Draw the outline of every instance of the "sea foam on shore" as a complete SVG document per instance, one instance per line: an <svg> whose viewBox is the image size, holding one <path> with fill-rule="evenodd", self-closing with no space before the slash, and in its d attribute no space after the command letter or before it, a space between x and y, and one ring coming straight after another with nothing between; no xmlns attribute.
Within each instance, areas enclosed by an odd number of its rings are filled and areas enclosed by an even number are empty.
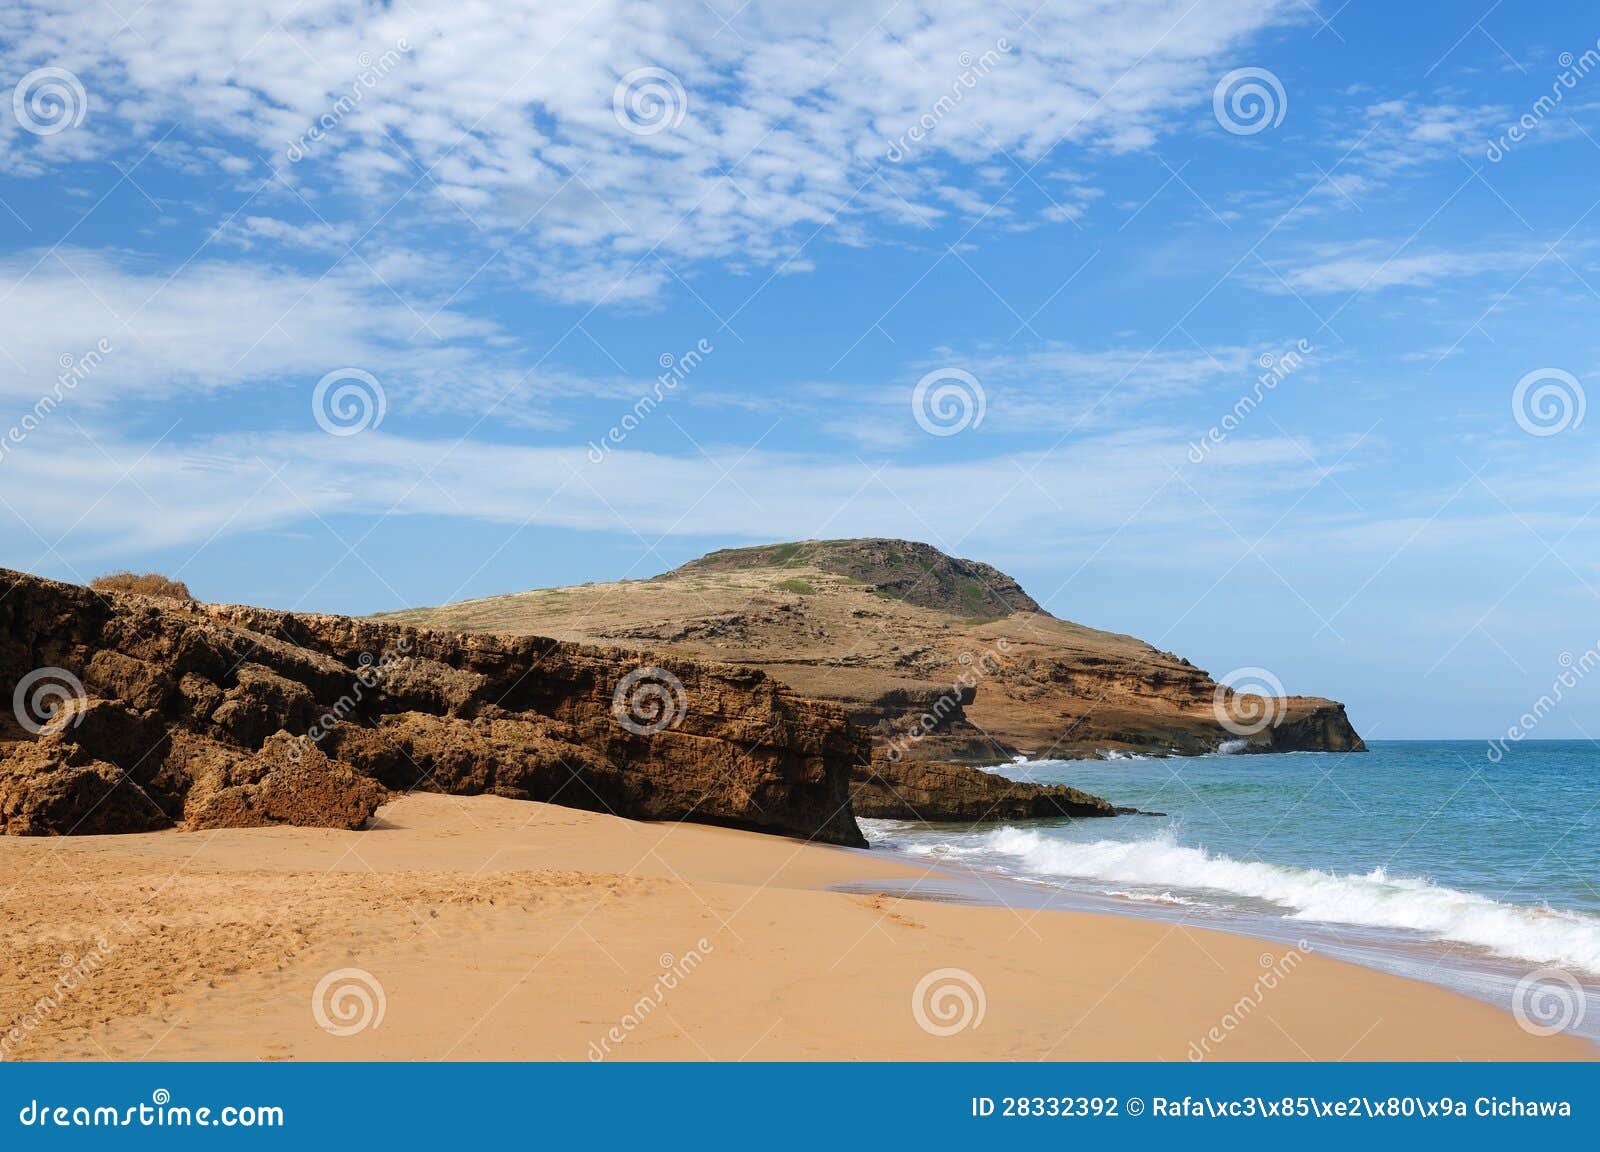
<svg viewBox="0 0 1600 1152"><path fill-rule="evenodd" d="M1512 904L1414 877L1389 875L1382 867L1363 874L1342 874L1257 861L1246 861L1179 844L1170 829L1148 839L1075 842L1054 838L1041 830L1007 827L981 834L965 844L905 846L914 855L935 854L1001 864L1019 878L1069 879L1131 885L1178 899L1197 892L1219 906L1246 910L1266 904L1293 919L1417 932L1436 940L1472 945L1502 957L1577 969L1600 976L1600 919L1582 913Z"/></svg>

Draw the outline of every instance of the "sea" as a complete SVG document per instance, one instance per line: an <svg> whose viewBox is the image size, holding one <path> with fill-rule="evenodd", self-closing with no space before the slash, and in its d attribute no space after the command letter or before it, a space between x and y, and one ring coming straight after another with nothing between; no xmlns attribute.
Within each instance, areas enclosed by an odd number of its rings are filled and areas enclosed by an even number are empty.
<svg viewBox="0 0 1600 1152"><path fill-rule="evenodd" d="M1532 740L1491 749L1487 742L1380 741L1364 753L1223 754L1166 758L1107 753L1099 760L1039 760L1000 765L987 770L1018 780L1069 785L1157 815L1028 821L978 826L861 821L874 847L938 868L950 878L908 883L906 895L1035 908L1067 908L1134 915L1262 937L1452 988L1509 1009L1530 1029L1569 1031L1600 1042L1600 743Z"/></svg>

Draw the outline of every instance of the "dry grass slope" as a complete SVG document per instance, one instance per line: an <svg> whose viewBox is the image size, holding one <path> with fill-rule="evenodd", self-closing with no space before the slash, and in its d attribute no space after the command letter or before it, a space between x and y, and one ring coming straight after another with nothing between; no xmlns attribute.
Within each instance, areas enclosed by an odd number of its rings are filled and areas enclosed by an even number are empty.
<svg viewBox="0 0 1600 1152"><path fill-rule="evenodd" d="M137 574L127 570L123 570L96 577L89 586L98 591L140 594L189 601L195 600L185 583L170 579L158 573Z"/></svg>

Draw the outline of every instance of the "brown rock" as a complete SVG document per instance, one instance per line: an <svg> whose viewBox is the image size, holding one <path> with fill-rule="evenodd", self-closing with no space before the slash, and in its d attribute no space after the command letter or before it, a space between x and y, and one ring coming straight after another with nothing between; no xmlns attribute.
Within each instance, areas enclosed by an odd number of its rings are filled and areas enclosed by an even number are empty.
<svg viewBox="0 0 1600 1152"><path fill-rule="evenodd" d="M280 732L269 738L258 757L265 767L257 782L223 787L186 806L184 823L191 828L249 827L280 824L356 829L362 828L389 795L387 789L343 763L329 759L316 746Z"/></svg>
<svg viewBox="0 0 1600 1152"><path fill-rule="evenodd" d="M564 643L540 637L462 636L370 621L89 591L17 573L0 572L10 591L0 600L0 686L11 688L38 668L59 668L82 684L82 697L49 718L49 735L0 720L0 828L11 833L56 833L281 823L358 827L391 789L489 792L610 811L635 818L696 820L855 845L864 844L849 808L849 766L868 757L868 742L838 706L798 696L759 671ZM639 682L631 729L613 713L618 686L640 668L651 669ZM652 703L667 705L653 725Z"/></svg>
<svg viewBox="0 0 1600 1152"><path fill-rule="evenodd" d="M1123 813L1103 799L1070 787L1019 782L969 766L915 761L892 762L880 759L866 767L858 768L851 781L852 801L857 817L967 823L1049 817L1109 817Z"/></svg>
<svg viewBox="0 0 1600 1152"><path fill-rule="evenodd" d="M168 813L142 790L126 781L122 769L113 763L84 756L73 744L47 737L35 743L19 745L0 754L0 828L13 834L46 835L72 830L84 834L148 831L172 826Z"/></svg>

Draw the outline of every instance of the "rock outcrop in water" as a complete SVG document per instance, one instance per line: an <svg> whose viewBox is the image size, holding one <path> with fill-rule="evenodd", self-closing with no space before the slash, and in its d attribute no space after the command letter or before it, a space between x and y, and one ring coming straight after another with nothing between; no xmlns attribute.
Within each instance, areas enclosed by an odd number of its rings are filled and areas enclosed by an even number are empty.
<svg viewBox="0 0 1600 1152"><path fill-rule="evenodd" d="M880 759L868 766L858 767L852 779L851 795L856 817L965 823L1060 817L1108 817L1132 813L1093 795L1063 785L1042 785L1015 781L968 766L915 761L890 762Z"/></svg>
<svg viewBox="0 0 1600 1152"><path fill-rule="evenodd" d="M853 845L864 844L848 803L851 766L870 757L869 740L836 705L800 697L761 672L532 637L463 636L364 620L110 594L0 570L0 680L17 703L0 722L0 830L15 834L59 834L287 824L356 828L396 792L415 789L539 800L647 819L685 819Z"/></svg>

